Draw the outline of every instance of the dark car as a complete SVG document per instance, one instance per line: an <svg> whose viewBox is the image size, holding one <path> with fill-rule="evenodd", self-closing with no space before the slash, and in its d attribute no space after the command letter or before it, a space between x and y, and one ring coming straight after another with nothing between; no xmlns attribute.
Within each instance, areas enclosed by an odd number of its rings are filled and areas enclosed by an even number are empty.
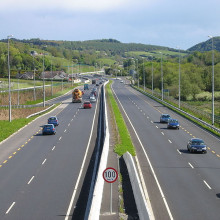
<svg viewBox="0 0 220 220"><path fill-rule="evenodd" d="M167 128L169 129L170 128L179 129L179 123L177 119L169 119L168 121Z"/></svg>
<svg viewBox="0 0 220 220"><path fill-rule="evenodd" d="M59 125L58 118L56 116L52 116L48 118L48 124L53 124L54 126L58 126Z"/></svg>
<svg viewBox="0 0 220 220"><path fill-rule="evenodd" d="M90 108L88 109L92 108L92 105L90 101L85 101L83 107L85 109Z"/></svg>
<svg viewBox="0 0 220 220"><path fill-rule="evenodd" d="M54 125L52 124L46 124L43 126L42 133L43 135L48 134L54 134L55 135L56 134L56 130Z"/></svg>
<svg viewBox="0 0 220 220"><path fill-rule="evenodd" d="M168 120L171 119L170 115L168 114L162 114L160 117L160 123L168 123Z"/></svg>
<svg viewBox="0 0 220 220"><path fill-rule="evenodd" d="M191 152L191 153L196 152L207 153L207 149L206 145L202 139L195 138L191 138L193 139L190 139L187 145L187 150Z"/></svg>

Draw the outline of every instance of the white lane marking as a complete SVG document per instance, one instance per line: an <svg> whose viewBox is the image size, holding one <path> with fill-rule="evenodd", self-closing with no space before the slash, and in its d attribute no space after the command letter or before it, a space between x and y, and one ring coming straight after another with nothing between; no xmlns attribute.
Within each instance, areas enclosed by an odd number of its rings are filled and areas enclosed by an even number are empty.
<svg viewBox="0 0 220 220"><path fill-rule="evenodd" d="M192 164L188 162L188 163L193 170L194 168Z"/></svg>
<svg viewBox="0 0 220 220"><path fill-rule="evenodd" d="M47 159L45 159L42 163L43 166L44 164L45 163Z"/></svg>
<svg viewBox="0 0 220 220"><path fill-rule="evenodd" d="M132 127L139 142L141 146L147 160L149 164L151 170L153 174L155 180L159 189L161 196L166 207L168 214L170 218L170 220L173 220L174 219L171 212L167 201L166 200L165 196L158 180L156 174L152 165L149 158L143 145L135 129L128 116L123 107L116 94L113 89L113 91L125 114L129 122ZM145 182L144 184L146 185ZM150 201L149 202L150 204ZM153 213L152 214L153 216Z"/></svg>
<svg viewBox="0 0 220 220"><path fill-rule="evenodd" d="M74 116L75 118L75 115Z"/></svg>
<svg viewBox="0 0 220 220"><path fill-rule="evenodd" d="M15 202L12 203L12 204L6 212L7 215L15 204Z"/></svg>
<svg viewBox="0 0 220 220"><path fill-rule="evenodd" d="M32 177L27 184L29 185L32 181L34 178L34 176L32 176Z"/></svg>
<svg viewBox="0 0 220 220"><path fill-rule="evenodd" d="M146 117L149 119L149 116Z"/></svg>
<svg viewBox="0 0 220 220"><path fill-rule="evenodd" d="M73 121L73 118L70 120Z"/></svg>
<svg viewBox="0 0 220 220"><path fill-rule="evenodd" d="M179 150L178 148L177 151L179 154L182 154Z"/></svg>
<svg viewBox="0 0 220 220"><path fill-rule="evenodd" d="M163 134L165 133L161 132L162 135L165 135Z"/></svg>
<svg viewBox="0 0 220 220"><path fill-rule="evenodd" d="M168 139L169 143L172 143L172 141Z"/></svg>
<svg viewBox="0 0 220 220"><path fill-rule="evenodd" d="M67 125L70 126L70 123Z"/></svg>
<svg viewBox="0 0 220 220"><path fill-rule="evenodd" d="M158 126L155 127L158 128Z"/></svg>
<svg viewBox="0 0 220 220"><path fill-rule="evenodd" d="M66 132L66 129L63 131Z"/></svg>
<svg viewBox="0 0 220 220"><path fill-rule="evenodd" d="M60 141L62 139L62 135L59 139Z"/></svg>
<svg viewBox="0 0 220 220"><path fill-rule="evenodd" d="M203 181L209 189L212 189L209 185L204 179Z"/></svg>
<svg viewBox="0 0 220 220"><path fill-rule="evenodd" d="M153 121L150 122L153 123Z"/></svg>
<svg viewBox="0 0 220 220"><path fill-rule="evenodd" d="M72 208L76 193L78 189L79 181L80 181L83 170L85 163L89 148L89 146L90 144L93 131L95 119L95 118L98 104L97 102L94 115L92 124L91 131L88 143L84 156L82 164L80 170L75 186L73 191L72 195L67 211L66 216L64 220L68 220L70 216L70 212Z"/></svg>
<svg viewBox="0 0 220 220"><path fill-rule="evenodd" d="M55 145L52 149L52 152L55 148Z"/></svg>

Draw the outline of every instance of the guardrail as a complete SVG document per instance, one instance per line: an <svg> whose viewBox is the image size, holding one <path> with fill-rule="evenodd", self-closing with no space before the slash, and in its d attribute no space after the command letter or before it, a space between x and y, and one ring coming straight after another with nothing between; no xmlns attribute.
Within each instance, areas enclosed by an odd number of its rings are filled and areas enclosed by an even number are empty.
<svg viewBox="0 0 220 220"><path fill-rule="evenodd" d="M132 88L133 88L142 93L143 94L147 95L147 96L152 98L157 101L166 105L173 109L174 109L178 112L180 112L199 122L200 123L217 132L220 133L220 129L216 128L215 126L211 125L208 123L188 113L174 106L169 103L158 98L147 92L142 91L144 90L139 89L132 85L131 84Z"/></svg>

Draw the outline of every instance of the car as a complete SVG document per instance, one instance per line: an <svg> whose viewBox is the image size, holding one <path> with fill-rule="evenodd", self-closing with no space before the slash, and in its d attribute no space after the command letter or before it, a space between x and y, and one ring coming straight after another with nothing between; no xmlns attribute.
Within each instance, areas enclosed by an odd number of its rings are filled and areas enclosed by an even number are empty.
<svg viewBox="0 0 220 220"><path fill-rule="evenodd" d="M98 82L96 85L97 86L99 86Z"/></svg>
<svg viewBox="0 0 220 220"><path fill-rule="evenodd" d="M102 81L100 81L99 84L102 84Z"/></svg>
<svg viewBox="0 0 220 220"><path fill-rule="evenodd" d="M92 102L96 102L96 100L95 96L90 96L90 100L91 104Z"/></svg>
<svg viewBox="0 0 220 220"><path fill-rule="evenodd" d="M169 114L162 114L160 117L160 123L168 123L168 120L172 118L171 117Z"/></svg>
<svg viewBox="0 0 220 220"><path fill-rule="evenodd" d="M56 130L54 125L52 124L46 124L44 125L43 126L42 133L43 135L48 134L54 134L55 135L56 134Z"/></svg>
<svg viewBox="0 0 220 220"><path fill-rule="evenodd" d="M190 139L187 145L187 150L191 153L196 152L207 153L207 147L203 140L198 138L194 138Z"/></svg>
<svg viewBox="0 0 220 220"><path fill-rule="evenodd" d="M48 118L48 124L53 124L54 126L58 126L59 125L58 118L56 116L52 116Z"/></svg>
<svg viewBox="0 0 220 220"><path fill-rule="evenodd" d="M85 109L88 108L92 108L92 105L90 101L85 101L83 105L84 110Z"/></svg>
<svg viewBox="0 0 220 220"><path fill-rule="evenodd" d="M167 127L168 129L171 128L179 129L179 123L177 119L169 119L168 122Z"/></svg>

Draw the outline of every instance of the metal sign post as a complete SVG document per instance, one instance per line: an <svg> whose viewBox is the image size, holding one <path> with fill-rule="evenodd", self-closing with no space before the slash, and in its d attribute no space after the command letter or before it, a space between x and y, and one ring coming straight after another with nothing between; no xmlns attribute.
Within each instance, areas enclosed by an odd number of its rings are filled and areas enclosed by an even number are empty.
<svg viewBox="0 0 220 220"><path fill-rule="evenodd" d="M118 173L114 168L110 167L106 168L103 172L103 177L106 182L110 183L110 214L112 214L112 183L116 181L118 177Z"/></svg>

